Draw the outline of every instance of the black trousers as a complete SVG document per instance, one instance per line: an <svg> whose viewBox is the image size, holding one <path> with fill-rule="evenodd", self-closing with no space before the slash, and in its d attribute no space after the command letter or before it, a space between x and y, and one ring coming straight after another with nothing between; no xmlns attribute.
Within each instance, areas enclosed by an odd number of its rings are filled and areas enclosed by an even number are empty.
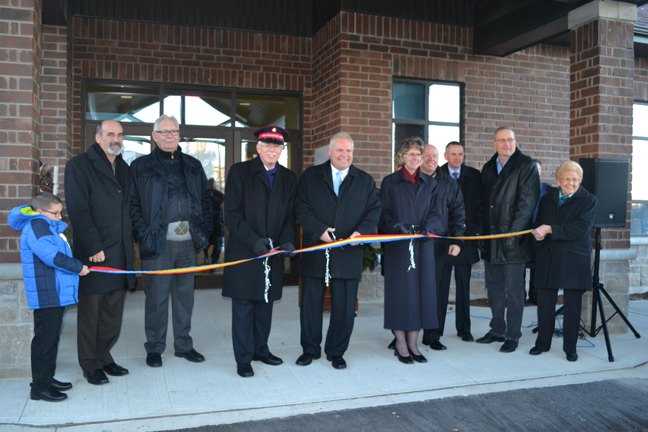
<svg viewBox="0 0 648 432"><path fill-rule="evenodd" d="M557 301L558 289L539 288L538 286L537 291L538 333L535 346L543 351L547 351L550 349L555 326L555 309ZM563 345L563 351L567 354L576 353L576 346L579 330L582 301L582 296L586 290L575 290L569 289L564 291Z"/></svg>
<svg viewBox="0 0 648 432"><path fill-rule="evenodd" d="M55 374L57 354L64 314L65 314L65 307L53 307L55 308L37 309L33 310L34 324L34 336L31 343L31 358L32 380L31 387L34 392L41 392L50 387Z"/></svg>
<svg viewBox="0 0 648 432"><path fill-rule="evenodd" d="M358 279L339 279L335 278L329 280L331 296L331 315L324 348L325 354L330 356L343 355L348 347L354 324L355 310L359 281ZM302 276L301 305L300 313L301 335L301 344L304 352L316 355L320 354L321 350L323 319L323 306L326 287L323 278L317 278Z"/></svg>
<svg viewBox="0 0 648 432"><path fill-rule="evenodd" d="M237 364L248 364L252 361L253 355L264 357L270 353L267 344L271 328L271 323L273 306L273 302L266 303L261 301L232 299L232 333L233 347L235 358Z"/></svg>
<svg viewBox="0 0 648 432"><path fill-rule="evenodd" d="M472 265L470 263L454 266L456 290L455 324L457 333L462 335L471 332L470 305L470 285ZM447 307L453 266L443 265L441 280L437 287L439 310L445 310ZM445 321L445 313L442 318L439 314L439 327L437 332L439 336L443 336ZM441 300L444 300L441 306Z"/></svg>
<svg viewBox="0 0 648 432"><path fill-rule="evenodd" d="M79 363L85 374L93 370L100 369L114 361L110 351L118 339L121 329L125 289L119 289L103 294L85 294L79 293L77 343Z"/></svg>

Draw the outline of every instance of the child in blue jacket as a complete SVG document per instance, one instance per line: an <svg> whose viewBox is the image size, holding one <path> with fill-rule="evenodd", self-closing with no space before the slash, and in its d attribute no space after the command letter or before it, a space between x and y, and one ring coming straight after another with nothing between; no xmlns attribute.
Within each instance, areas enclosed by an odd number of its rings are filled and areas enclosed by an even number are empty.
<svg viewBox="0 0 648 432"><path fill-rule="evenodd" d="M68 225L61 221L62 203L58 197L50 193L43 192L32 199L31 204L17 207L12 210L8 218L9 225L16 230L22 230L20 244L24 283L29 308L33 310L34 320L34 335L31 345L31 366L32 370L31 399L53 402L66 400L67 396L63 391L71 389L73 384L54 380L58 345L66 306L78 303L79 275L86 275L90 270L78 260L73 258L70 247L63 233Z"/></svg>

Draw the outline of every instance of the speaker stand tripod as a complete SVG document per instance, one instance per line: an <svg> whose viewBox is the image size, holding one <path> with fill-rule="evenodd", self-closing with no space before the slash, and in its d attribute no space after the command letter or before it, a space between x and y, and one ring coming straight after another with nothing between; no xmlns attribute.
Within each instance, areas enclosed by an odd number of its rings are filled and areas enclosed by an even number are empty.
<svg viewBox="0 0 648 432"><path fill-rule="evenodd" d="M612 351L607 324L608 321L618 314L632 331L637 339L640 335L631 324L627 318L612 299L605 289L599 278L601 241L601 228L597 226L595 237L595 254L593 280L593 287L591 321L591 326L590 331L581 326L582 329L592 337L595 337L603 328L606 342L609 362L614 362L614 357ZM600 294L603 293L609 302L616 311L610 317L606 319ZM597 305L601 316L601 324L598 328L596 327L597 311Z"/></svg>

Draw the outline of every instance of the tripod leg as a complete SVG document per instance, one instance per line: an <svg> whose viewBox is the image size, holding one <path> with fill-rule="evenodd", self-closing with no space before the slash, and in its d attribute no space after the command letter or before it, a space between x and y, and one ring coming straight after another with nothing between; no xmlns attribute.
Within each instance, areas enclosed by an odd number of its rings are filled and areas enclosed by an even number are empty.
<svg viewBox="0 0 648 432"><path fill-rule="evenodd" d="M597 313L597 303L599 295L598 294L599 284L594 283L593 287L592 296L592 301L591 322L590 320L591 326L589 334L592 337L596 337L597 333L596 325Z"/></svg>
<svg viewBox="0 0 648 432"><path fill-rule="evenodd" d="M614 362L614 357L612 351L606 319L605 320L605 316L602 302L600 298L600 291L595 288L594 293L594 298L598 303L599 310L601 317L602 325L604 332L605 339L607 348L609 362Z"/></svg>
<svg viewBox="0 0 648 432"><path fill-rule="evenodd" d="M641 337L640 335L635 329L624 314L622 312L617 305L612 299L605 289L601 286L600 291L605 295L607 299L614 308L619 316L621 317L626 324L632 331L637 339Z"/></svg>

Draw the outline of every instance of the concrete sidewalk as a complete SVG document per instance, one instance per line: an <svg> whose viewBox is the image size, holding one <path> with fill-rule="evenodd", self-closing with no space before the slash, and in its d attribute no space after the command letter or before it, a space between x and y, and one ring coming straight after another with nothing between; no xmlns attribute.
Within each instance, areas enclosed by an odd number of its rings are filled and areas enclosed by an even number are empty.
<svg viewBox="0 0 648 432"><path fill-rule="evenodd" d="M392 335L383 328L383 306L381 302L364 302L360 304L350 348L345 356L349 368L335 371L323 357L306 368L293 363L301 353L299 342L299 314L296 286L284 289L284 300L275 304L270 346L273 353L284 359L284 365L274 367L253 361L255 377L246 379L238 377L232 353L230 331L230 302L222 298L219 290L197 290L192 332L195 348L208 358L204 363L194 364L173 356L171 329L162 368L148 368L145 363L143 320L144 293L128 294L121 337L113 351L116 362L130 369L130 376L110 378L111 384L91 387L85 380L76 362L76 308L68 310L58 356L57 379L74 383L69 400L62 403L37 402L29 400L29 379L0 380L0 429L7 431L41 430L50 431L148 431L177 429L391 404L518 389L590 382L618 378L648 378L647 367L639 367L648 361L648 349L644 341L631 334L612 335L612 346L616 362L609 363L603 335L579 343L579 360L574 363L566 362L560 339L555 341L552 351L535 357L527 354L536 339L532 329L536 320L535 306L525 308L523 335L518 350L511 354L499 353L500 344L483 345L463 342L453 333L454 317L448 316L446 336L442 340L449 349L439 352L421 347L428 364L402 365L386 347ZM630 320L640 334L648 335L648 301L630 302ZM488 331L490 309L473 307L473 335L478 338Z"/></svg>

